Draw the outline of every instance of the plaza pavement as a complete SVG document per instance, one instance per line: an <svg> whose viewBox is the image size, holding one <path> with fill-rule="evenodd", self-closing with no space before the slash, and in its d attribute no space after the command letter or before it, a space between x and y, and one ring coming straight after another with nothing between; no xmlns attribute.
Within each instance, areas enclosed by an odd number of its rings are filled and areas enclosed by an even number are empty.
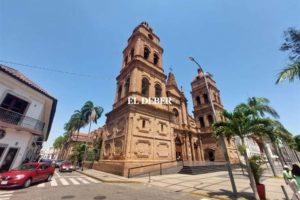
<svg viewBox="0 0 300 200"><path fill-rule="evenodd" d="M226 171L202 174L197 175L175 174L151 176L149 182L149 177L130 178L130 179L123 177L91 169L87 169L82 172L80 170L79 172L91 177L95 178L103 182L114 183L142 183L150 186L163 188L163 190L177 192L189 193L201 197L207 197L211 199L234 199L232 196L232 190L228 174ZM285 183L283 177L276 178L272 177L270 173L265 173L265 175L262 179L262 183L266 185L266 193L267 199L272 200L279 200L286 199L281 188L282 184L285 188L290 199L292 196L292 192L289 187ZM241 170L234 170L234 176L238 192L240 199L251 199L252 195L252 191L249 184L249 180L247 176L242 174Z"/></svg>

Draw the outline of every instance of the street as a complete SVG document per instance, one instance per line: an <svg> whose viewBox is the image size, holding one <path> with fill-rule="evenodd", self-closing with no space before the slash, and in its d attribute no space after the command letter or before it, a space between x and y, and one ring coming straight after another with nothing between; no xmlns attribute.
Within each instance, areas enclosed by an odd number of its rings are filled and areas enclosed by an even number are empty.
<svg viewBox="0 0 300 200"><path fill-rule="evenodd" d="M102 182L76 172L68 173L60 173L56 170L55 174L50 182L35 184L28 188L22 189L0 190L0 200L54 200L61 199L84 200L96 200L107 199L114 200L125 199L132 200L137 199L150 200L181 199L190 200L199 199L199 197L181 193L163 191L157 187L140 184L103 183Z"/></svg>

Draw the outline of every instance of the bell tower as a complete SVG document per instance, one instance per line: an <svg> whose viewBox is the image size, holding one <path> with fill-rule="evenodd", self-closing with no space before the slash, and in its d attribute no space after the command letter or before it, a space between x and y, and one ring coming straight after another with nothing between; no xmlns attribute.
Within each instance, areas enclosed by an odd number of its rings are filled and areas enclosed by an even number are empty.
<svg viewBox="0 0 300 200"><path fill-rule="evenodd" d="M129 96L136 98L140 102L142 96L145 97L153 97L157 96L164 97L166 96L166 92L165 83L167 78L163 71L162 62L163 49L160 46L160 39L153 31L149 26L147 22L143 22L133 30L133 34L129 37L127 46L123 51L123 56L122 67L119 76L115 79L117 79L117 89L115 99L115 103L112 107L116 108L126 103Z"/></svg>
<svg viewBox="0 0 300 200"><path fill-rule="evenodd" d="M204 157L205 161L224 161L224 155L223 150L221 146L217 140L213 135L213 130L212 126L214 122L214 114L211 106L210 97L211 99L215 110L216 116L216 121L223 121L221 113L222 113L224 109L221 100L220 96L220 92L217 87L212 75L208 73L206 74L200 69L198 69L198 73L194 80L193 80L191 84L192 88L191 94L192 94L194 112L194 117L197 125L199 129L203 147ZM237 154L235 146L233 141L231 142L226 142L227 149L229 156L232 161L236 162ZM209 92L207 90L205 82L205 77L207 82Z"/></svg>
<svg viewBox="0 0 300 200"><path fill-rule="evenodd" d="M169 105L163 104L144 104L142 103L145 98L162 97L167 97L166 86L166 81L167 77L164 73L162 61L163 50L160 45L160 39L153 31L146 22L141 22L133 31L132 35L129 37L127 46L123 51L123 57L122 66L119 74L116 79L117 83L115 99L112 111L106 114L107 117L101 155L101 159L95 166L95 168L114 173L127 176L128 170L130 168L142 165L175 160L174 142L170 120L173 113L170 110ZM129 99L135 99L135 103L130 103Z"/></svg>

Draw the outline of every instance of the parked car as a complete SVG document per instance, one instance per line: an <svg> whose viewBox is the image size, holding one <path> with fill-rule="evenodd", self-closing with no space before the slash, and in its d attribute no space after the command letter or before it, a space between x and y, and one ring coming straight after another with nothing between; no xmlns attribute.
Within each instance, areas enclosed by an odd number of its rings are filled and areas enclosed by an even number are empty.
<svg viewBox="0 0 300 200"><path fill-rule="evenodd" d="M33 183L44 181L50 181L54 173L54 168L51 164L47 163L40 162L37 162L33 163L28 163L20 165L18 168L10 170L11 171L5 172L0 174L0 188L7 188L20 187L20 186L25 188L30 186Z"/></svg>
<svg viewBox="0 0 300 200"><path fill-rule="evenodd" d="M75 171L75 169L71 162L69 161L63 161L60 166L59 169L60 172L72 172L74 169Z"/></svg>
<svg viewBox="0 0 300 200"><path fill-rule="evenodd" d="M55 164L54 160L50 159L46 159L42 158L37 162L47 163L53 165Z"/></svg>
<svg viewBox="0 0 300 200"><path fill-rule="evenodd" d="M55 163L55 168L59 168L63 161L64 160L56 160Z"/></svg>

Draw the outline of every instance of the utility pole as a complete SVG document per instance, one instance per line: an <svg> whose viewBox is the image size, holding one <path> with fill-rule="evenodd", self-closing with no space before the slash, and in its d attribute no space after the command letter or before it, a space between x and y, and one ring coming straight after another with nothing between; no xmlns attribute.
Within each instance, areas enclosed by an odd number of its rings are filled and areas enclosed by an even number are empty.
<svg viewBox="0 0 300 200"><path fill-rule="evenodd" d="M230 179L231 184L232 186L232 190L235 197L237 196L237 191L233 175L231 166L230 161L227 150L225 141L223 135L222 137L221 135L220 140L223 150L227 168ZM211 106L213 112L213 116L214 122L217 122L217 117L213 102L212 101L211 94L209 89L207 80L205 72L201 66L193 57L189 57L189 59L197 65L199 69L203 72L204 76L205 85L208 95L208 96Z"/></svg>

